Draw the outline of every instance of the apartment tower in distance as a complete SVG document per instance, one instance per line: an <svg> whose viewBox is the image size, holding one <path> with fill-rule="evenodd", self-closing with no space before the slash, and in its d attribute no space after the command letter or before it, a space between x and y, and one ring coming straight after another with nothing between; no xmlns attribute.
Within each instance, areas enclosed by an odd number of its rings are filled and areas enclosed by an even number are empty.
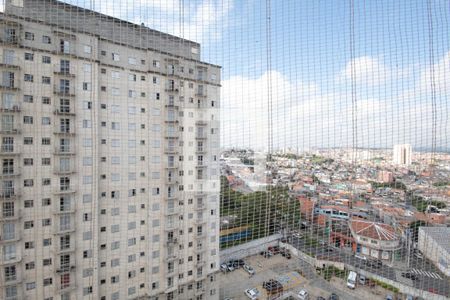
<svg viewBox="0 0 450 300"><path fill-rule="evenodd" d="M6 0L0 17L1 119L0 130L2 170L0 176L1 225L0 232L0 298L61 300L76 299L218 299L215 275L219 266L219 119L220 67L200 61L200 44L105 15L54 0Z"/></svg>
<svg viewBox="0 0 450 300"><path fill-rule="evenodd" d="M394 145L393 152L393 163L399 165L410 165L412 161L412 149L411 145L407 144L403 144L399 145Z"/></svg>

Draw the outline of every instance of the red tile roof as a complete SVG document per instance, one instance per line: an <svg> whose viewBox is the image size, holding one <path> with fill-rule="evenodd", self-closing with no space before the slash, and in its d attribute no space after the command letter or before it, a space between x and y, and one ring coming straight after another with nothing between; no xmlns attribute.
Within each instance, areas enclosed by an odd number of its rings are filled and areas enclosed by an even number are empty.
<svg viewBox="0 0 450 300"><path fill-rule="evenodd" d="M389 241L392 240L397 240L398 238L393 227L389 225L385 224L362 220L354 219L350 220L350 225L352 232L358 235L366 237L377 240Z"/></svg>

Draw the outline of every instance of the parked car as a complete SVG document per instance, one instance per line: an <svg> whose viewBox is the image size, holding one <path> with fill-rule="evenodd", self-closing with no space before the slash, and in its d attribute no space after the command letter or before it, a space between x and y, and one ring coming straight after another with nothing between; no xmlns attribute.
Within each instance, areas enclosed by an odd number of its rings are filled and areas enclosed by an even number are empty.
<svg viewBox="0 0 450 300"><path fill-rule="evenodd" d="M245 264L243 267L244 270L251 275L254 275L255 274L255 270L249 265Z"/></svg>
<svg viewBox="0 0 450 300"><path fill-rule="evenodd" d="M263 283L262 285L264 289L266 289L269 294L279 293L283 291L283 287L281 283L279 281L272 279L269 280L264 282Z"/></svg>
<svg viewBox="0 0 450 300"><path fill-rule="evenodd" d="M421 254L420 250L416 249L414 249L413 253L415 257L419 259L423 259L424 257L422 253Z"/></svg>
<svg viewBox="0 0 450 300"><path fill-rule="evenodd" d="M386 300L393 300L394 299L392 295L390 294L389 293L386 297Z"/></svg>
<svg viewBox="0 0 450 300"><path fill-rule="evenodd" d="M228 270L228 268L227 263L222 263L220 266L220 270L223 272L227 272Z"/></svg>
<svg viewBox="0 0 450 300"><path fill-rule="evenodd" d="M379 260L367 260L366 263L367 266L371 268L378 269L382 267L383 265L381 261Z"/></svg>
<svg viewBox="0 0 450 300"><path fill-rule="evenodd" d="M359 277L358 282L359 280L359 284L364 285L366 284L366 280L365 276L360 274Z"/></svg>
<svg viewBox="0 0 450 300"><path fill-rule="evenodd" d="M319 296L315 299L318 300L326 300L324 297L320 296Z"/></svg>
<svg viewBox="0 0 450 300"><path fill-rule="evenodd" d="M235 267L234 267L232 262L228 262L227 265L228 271L230 271L230 272L235 270Z"/></svg>
<svg viewBox="0 0 450 300"><path fill-rule="evenodd" d="M339 296L337 294L333 293L329 296L328 300L339 300Z"/></svg>
<svg viewBox="0 0 450 300"><path fill-rule="evenodd" d="M253 300L257 299L259 294L259 290L258 292L257 288L253 288L251 289L247 289L244 291L247 297Z"/></svg>
<svg viewBox="0 0 450 300"><path fill-rule="evenodd" d="M241 267L245 265L245 264L244 260L240 259L235 259L237 260L231 260L228 262L232 263L233 267L236 269Z"/></svg>
<svg viewBox="0 0 450 300"><path fill-rule="evenodd" d="M357 253L354 255L355 258L366 261L367 259L364 255Z"/></svg>
<svg viewBox="0 0 450 300"><path fill-rule="evenodd" d="M298 232L294 232L293 235L295 237L299 239L303 237L303 234Z"/></svg>
<svg viewBox="0 0 450 300"><path fill-rule="evenodd" d="M267 258L271 257L273 254L269 251L261 251L260 254L261 255Z"/></svg>
<svg viewBox="0 0 450 300"><path fill-rule="evenodd" d="M303 289L299 291L298 296L300 300L309 300L309 296L308 292L304 289Z"/></svg>
<svg viewBox="0 0 450 300"><path fill-rule="evenodd" d="M280 247L278 246L269 246L268 249L268 251L274 254L275 255L280 253Z"/></svg>
<svg viewBox="0 0 450 300"><path fill-rule="evenodd" d="M402 277L410 279L414 281L419 280L419 277L416 275L412 273L408 272L402 272L401 275Z"/></svg>
<svg viewBox="0 0 450 300"><path fill-rule="evenodd" d="M283 248L280 249L280 253L283 257L287 257L285 258L289 259L291 258L291 255L289 249Z"/></svg>

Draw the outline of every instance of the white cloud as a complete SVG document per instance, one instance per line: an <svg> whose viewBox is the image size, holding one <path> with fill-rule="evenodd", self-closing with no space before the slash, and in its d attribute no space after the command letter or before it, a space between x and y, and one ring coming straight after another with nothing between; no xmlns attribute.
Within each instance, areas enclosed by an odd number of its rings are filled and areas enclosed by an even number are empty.
<svg viewBox="0 0 450 300"><path fill-rule="evenodd" d="M349 82L354 77L356 84L359 84L371 86L375 86L383 84L388 81L391 77L391 70L376 58L368 56L364 56L353 59L355 60L348 62L345 68L340 75Z"/></svg>

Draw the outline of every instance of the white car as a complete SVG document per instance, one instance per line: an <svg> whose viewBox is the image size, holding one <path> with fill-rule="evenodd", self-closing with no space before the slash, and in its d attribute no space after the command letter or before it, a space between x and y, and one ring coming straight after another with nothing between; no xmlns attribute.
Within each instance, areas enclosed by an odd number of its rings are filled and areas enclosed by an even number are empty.
<svg viewBox="0 0 450 300"><path fill-rule="evenodd" d="M304 289L303 289L299 291L298 296L300 300L307 300L309 299L309 295L307 291Z"/></svg>
<svg viewBox="0 0 450 300"><path fill-rule="evenodd" d="M251 299L254 300L258 298L259 292L256 287L251 289L246 289L245 292L246 296Z"/></svg>
<svg viewBox="0 0 450 300"><path fill-rule="evenodd" d="M354 255L355 257L356 258L366 261L367 259L364 255L360 254L358 254L358 253Z"/></svg>
<svg viewBox="0 0 450 300"><path fill-rule="evenodd" d="M249 265L245 264L243 267L244 270L251 275L254 275L255 274L255 270Z"/></svg>

